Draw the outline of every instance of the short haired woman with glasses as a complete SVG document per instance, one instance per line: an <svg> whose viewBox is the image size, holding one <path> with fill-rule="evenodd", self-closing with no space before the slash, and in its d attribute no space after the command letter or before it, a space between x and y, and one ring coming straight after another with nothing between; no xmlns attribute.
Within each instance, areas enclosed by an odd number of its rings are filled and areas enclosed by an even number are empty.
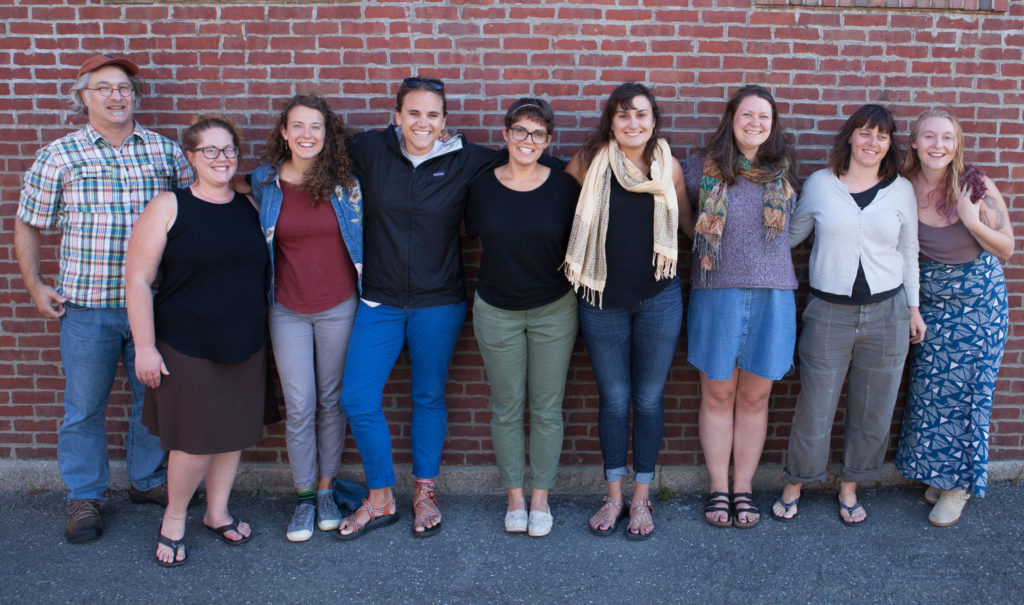
<svg viewBox="0 0 1024 605"><path fill-rule="evenodd" d="M477 289L473 305L473 325L490 384L491 425L493 445L502 484L507 490L508 504L504 524L507 532L542 537L550 533L553 521L548 502L548 491L554 487L563 438L562 402L569 363L577 332L577 302L560 268L568 241L579 187L570 175L537 162L549 144L554 127L554 114L548 102L537 98L522 98L512 103L505 116L503 136L508 148L508 163L484 173L470 186L465 225L470 236L479 235L482 247ZM528 515L524 493L526 452L523 416L528 389L530 404L530 433L531 503Z"/></svg>
<svg viewBox="0 0 1024 605"><path fill-rule="evenodd" d="M332 481L339 468L345 437L345 418L339 402L345 361L358 301L359 272L362 266L362 205L360 192L345 145L346 126L322 97L299 94L288 100L269 136L263 155L265 162L252 175L252 192L260 208L260 219L271 260L269 329L286 408L286 445L298 501L285 535L290 542L310 540L315 525L325 532L337 529L342 518L332 496Z"/></svg>
<svg viewBox="0 0 1024 605"><path fill-rule="evenodd" d="M360 178L365 208L363 289L346 362L341 401L361 455L370 494L357 511L342 521L338 538L349 541L399 518L391 488L396 483L390 434L382 403L384 385L404 345L408 344L413 407L411 431L412 469L415 479L413 536L432 537L441 530L441 516L434 492L434 479L439 472L447 418L445 391L449 363L466 314L466 296L459 237L465 194L472 180L496 164L496 152L468 143L460 133L441 142L447 114L444 84L438 79L407 77L398 90L393 125L385 129L360 133L348 147Z"/></svg>
<svg viewBox="0 0 1024 605"><path fill-rule="evenodd" d="M269 260L256 213L250 201L228 187L237 168L240 139L234 126L224 118L201 116L184 132L182 145L197 177L191 187L157 195L135 223L127 250L125 276L128 317L135 346L135 372L146 388L143 423L159 440L168 454L168 503L162 521L156 559L161 566L178 566L187 560L184 538L187 507L201 480L206 481L207 506L202 523L233 547L250 540L251 527L228 513L228 500L243 449L254 445L262 438L266 409L266 274ZM162 275L155 298L151 289L159 271Z"/></svg>

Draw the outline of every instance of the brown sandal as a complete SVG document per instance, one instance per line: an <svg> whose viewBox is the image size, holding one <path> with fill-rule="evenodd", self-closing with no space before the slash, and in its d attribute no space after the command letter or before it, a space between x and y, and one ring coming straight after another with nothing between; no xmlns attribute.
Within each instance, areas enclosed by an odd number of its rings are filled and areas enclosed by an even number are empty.
<svg viewBox="0 0 1024 605"><path fill-rule="evenodd" d="M588 522L588 526L593 534L600 536L606 536L614 534L617 529L618 523L627 513L622 504L609 496L602 497L602 506L591 519L591 521L599 515L603 517L596 528L593 524ZM601 523L610 523L609 527L605 529L600 529Z"/></svg>
<svg viewBox="0 0 1024 605"><path fill-rule="evenodd" d="M374 506L366 498L362 499L362 505L351 515L342 520L341 525L348 523L356 529L348 534L342 534L340 529L334 533L334 537L341 541L353 540L375 529L391 525L397 521L400 516L395 505L394 497L391 497L382 507ZM369 520L362 524L355 518L359 511L366 511L369 516Z"/></svg>
<svg viewBox="0 0 1024 605"><path fill-rule="evenodd" d="M653 506L648 498L643 500L634 500L630 505L630 520L625 532L625 538L636 541L645 540L651 537L654 531L653 524ZM647 533L637 532L632 531L635 529L639 530L639 526L648 521L651 521L651 531Z"/></svg>
<svg viewBox="0 0 1024 605"><path fill-rule="evenodd" d="M437 499L434 493L435 485L432 479L417 479L415 483L417 495L413 504L414 518L413 533L414 537L421 538L432 537L441 531L441 515ZM425 521L436 515L438 522L429 528L425 526ZM423 527L423 531L416 531L417 526Z"/></svg>

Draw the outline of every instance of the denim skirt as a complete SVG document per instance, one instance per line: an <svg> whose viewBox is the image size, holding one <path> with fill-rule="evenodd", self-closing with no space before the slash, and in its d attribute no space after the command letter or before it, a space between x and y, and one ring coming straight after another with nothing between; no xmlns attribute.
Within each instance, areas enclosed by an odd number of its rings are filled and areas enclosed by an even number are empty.
<svg viewBox="0 0 1024 605"><path fill-rule="evenodd" d="M793 290L724 288L720 289L695 289L691 291L687 323L688 331L688 362L714 380L729 380L737 368L769 380L779 380L792 371L796 337L796 314Z"/></svg>

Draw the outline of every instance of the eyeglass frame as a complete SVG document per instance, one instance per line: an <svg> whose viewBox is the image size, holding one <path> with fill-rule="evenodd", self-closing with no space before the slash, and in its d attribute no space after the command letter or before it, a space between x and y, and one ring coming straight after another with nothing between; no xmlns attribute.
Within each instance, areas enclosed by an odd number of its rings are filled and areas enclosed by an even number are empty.
<svg viewBox="0 0 1024 605"><path fill-rule="evenodd" d="M549 132L537 130L538 131L529 131L519 126L511 126L508 130L512 139L516 141L526 141L529 137L530 142L537 145L543 145L550 139L551 135ZM538 133L542 133L544 138L540 141L535 140ZM517 136L516 132L522 132L523 134L521 138Z"/></svg>
<svg viewBox="0 0 1024 605"><path fill-rule="evenodd" d="M125 99L133 97L135 94L135 90L131 85L122 83L117 86L103 85L96 87L84 87L81 89L85 90L98 91L103 98L110 98L115 90ZM105 89L107 92L103 93Z"/></svg>
<svg viewBox="0 0 1024 605"><path fill-rule="evenodd" d="M209 145L191 150L194 153L201 152L203 157L209 160L215 160L223 153L226 159L235 159L239 156L240 150L238 146L234 145L230 145L223 148L219 148L215 146ZM209 155L211 149L216 152L213 156ZM231 152L229 155L229 149Z"/></svg>

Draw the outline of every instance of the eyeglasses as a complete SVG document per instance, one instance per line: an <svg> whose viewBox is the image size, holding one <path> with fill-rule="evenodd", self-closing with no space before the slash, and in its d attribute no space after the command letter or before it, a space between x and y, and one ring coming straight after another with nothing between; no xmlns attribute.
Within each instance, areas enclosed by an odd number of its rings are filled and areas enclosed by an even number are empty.
<svg viewBox="0 0 1024 605"><path fill-rule="evenodd" d="M89 90L98 91L102 97L109 98L115 90L124 98L131 98L134 94L134 90L129 84L121 84L115 87L107 85L101 85L94 88L84 87L85 90Z"/></svg>
<svg viewBox="0 0 1024 605"><path fill-rule="evenodd" d="M546 143L550 135L545 131L541 130L533 131L532 132L517 126L512 126L509 130L513 139L517 141L524 141L529 137L532 143L540 145Z"/></svg>
<svg viewBox="0 0 1024 605"><path fill-rule="evenodd" d="M232 159L237 157L240 149L236 146L228 146L223 148L219 148L214 146L206 146L195 149L194 152L201 152L206 159L213 160L217 159L222 152L227 159Z"/></svg>
<svg viewBox="0 0 1024 605"><path fill-rule="evenodd" d="M440 79L412 77L407 77L402 81L403 86L410 88L420 88L424 86L439 92L444 90L444 84Z"/></svg>

